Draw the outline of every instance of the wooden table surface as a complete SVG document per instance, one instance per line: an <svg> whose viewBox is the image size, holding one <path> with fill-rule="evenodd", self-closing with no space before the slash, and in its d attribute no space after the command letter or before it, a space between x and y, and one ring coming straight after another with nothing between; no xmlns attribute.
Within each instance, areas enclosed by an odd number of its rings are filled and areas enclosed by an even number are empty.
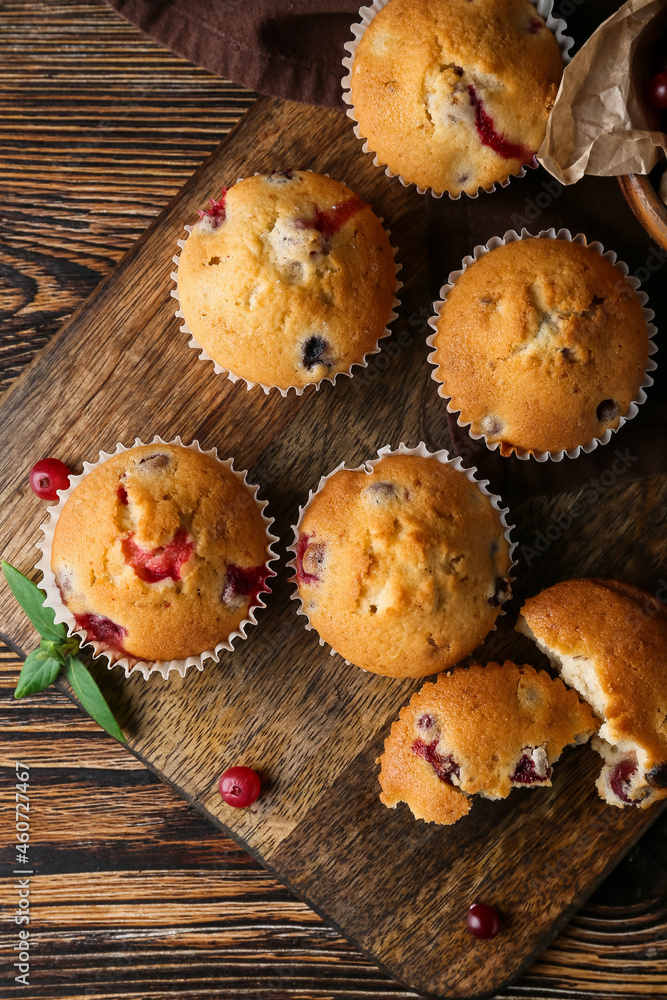
<svg viewBox="0 0 667 1000"><path fill-rule="evenodd" d="M312 1000L416 996L390 980L231 841L226 839L65 698L53 690L15 703L11 698L20 662L7 646L0 648L2 752L2 861L5 951L0 996L115 998L121 1000L207 997ZM0 0L0 386L6 389L63 321L95 287L253 101L253 95L185 63L139 35L99 0ZM504 997L606 1000L667 995L667 816L662 817L534 966ZM13 875L13 772L16 759L30 765L31 855L31 939L34 943L29 989L14 984L10 953L15 940Z"/></svg>

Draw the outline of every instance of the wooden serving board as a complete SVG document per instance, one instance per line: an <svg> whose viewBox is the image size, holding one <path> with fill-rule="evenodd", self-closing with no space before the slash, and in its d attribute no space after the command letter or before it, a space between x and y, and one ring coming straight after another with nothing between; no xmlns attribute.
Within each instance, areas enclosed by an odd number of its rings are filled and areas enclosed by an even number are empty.
<svg viewBox="0 0 667 1000"><path fill-rule="evenodd" d="M514 792L503 803L476 802L470 816L449 829L414 821L404 805L391 812L379 804L376 760L395 715L421 682L368 675L321 648L290 600L284 556L298 508L322 475L344 460L356 466L386 443L449 447L448 421L426 363L426 319L446 272L429 274L429 260L445 256L448 271L460 262L462 237L482 228L486 204L496 213L483 239L509 228L499 223L507 193L499 192L488 202L447 203L451 249L429 246L426 229L428 200L390 180L362 155L347 118L338 113L262 98L182 190L176 199L20 378L0 406L0 440L4 465L0 549L4 557L30 574L45 508L29 491L26 473L37 458L54 454L80 472L82 462L120 442L180 435L235 458L270 501L283 558L267 608L245 642L203 671L147 681L96 665L94 671L129 737L129 749L397 979L420 992L445 997L478 997L498 990L527 966L659 812L605 807L593 786L601 761L588 747L564 754L551 790ZM346 181L386 219L404 267L401 316L380 355L353 379L285 399L233 384L196 358L173 315L169 276L177 239L207 199L239 176L288 166L319 170ZM477 658L542 662L533 645L511 630L522 599L546 585L574 575L609 575L657 589L667 550L667 477L631 480L634 457L621 435L606 448L607 478L573 492L526 496L514 489L510 514L522 547L513 602ZM232 810L217 795L218 774L236 762L261 771L265 794L249 810ZM475 942L465 928L465 911L475 899L495 904L503 914L504 932L491 942ZM36 638L3 585L0 591L2 633L18 650L29 651Z"/></svg>

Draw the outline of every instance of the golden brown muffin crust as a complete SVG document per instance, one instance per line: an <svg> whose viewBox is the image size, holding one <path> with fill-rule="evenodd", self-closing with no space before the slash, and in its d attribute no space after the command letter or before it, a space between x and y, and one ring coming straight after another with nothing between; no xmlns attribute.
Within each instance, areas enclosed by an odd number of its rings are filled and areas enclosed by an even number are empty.
<svg viewBox="0 0 667 1000"><path fill-rule="evenodd" d="M361 133L380 160L406 180L438 192L473 193L518 171L522 163L530 162L542 143L562 73L562 58L554 36L529 0L391 0L368 25L356 50L351 77L352 102Z"/></svg>
<svg viewBox="0 0 667 1000"><path fill-rule="evenodd" d="M444 824L454 823L472 808L472 794L495 799L506 798L514 786L529 788L551 785L551 766L569 743L585 741L598 727L589 707L559 680L553 680L546 672L508 662L477 665L440 675L434 683L426 683L401 711L386 742L380 771L381 801L390 808L405 801L417 819Z"/></svg>
<svg viewBox="0 0 667 1000"><path fill-rule="evenodd" d="M317 631L337 652L364 669L390 676L426 676L452 665L475 648L492 627L509 589L510 556L499 514L478 487L452 465L419 456L395 455L382 458L371 472L342 470L329 478L304 512L297 544L297 580L304 609Z"/></svg>
<svg viewBox="0 0 667 1000"><path fill-rule="evenodd" d="M61 511L54 533L51 565L65 605L94 638L100 627L117 650L147 661L179 659L198 654L226 639L247 615L250 604L257 604L256 588L265 589L267 540L263 519L249 489L215 458L177 445L151 444L130 449L98 465L78 484ZM95 618L108 619L109 625L96 623Z"/></svg>
<svg viewBox="0 0 667 1000"><path fill-rule="evenodd" d="M198 341L218 364L246 380L284 389L303 386L345 372L375 346L389 322L397 284L393 253L385 230L371 208L342 183L312 172L288 171L282 174L258 175L239 181L226 192L220 212L206 215L194 226L181 252L178 268L178 296L185 321Z"/></svg>
<svg viewBox="0 0 667 1000"><path fill-rule="evenodd" d="M548 588L526 602L521 617L536 640L559 656L587 658L592 663L598 688L590 693L592 699L601 699L601 704L594 706L606 721L600 735L613 744L629 741L639 746L646 756L645 769L667 763L667 611L654 596L636 587L618 581L592 578L565 581Z"/></svg>
<svg viewBox="0 0 667 1000"><path fill-rule="evenodd" d="M616 428L637 395L648 361L648 326L637 295L622 274L603 256L581 244L546 238L530 238L498 246L472 263L457 280L443 304L434 338L436 379L442 383L441 394L452 398L452 409L460 410L462 423L471 422L471 431L485 435L490 443L499 442L502 455L570 450L602 436L607 429Z"/></svg>

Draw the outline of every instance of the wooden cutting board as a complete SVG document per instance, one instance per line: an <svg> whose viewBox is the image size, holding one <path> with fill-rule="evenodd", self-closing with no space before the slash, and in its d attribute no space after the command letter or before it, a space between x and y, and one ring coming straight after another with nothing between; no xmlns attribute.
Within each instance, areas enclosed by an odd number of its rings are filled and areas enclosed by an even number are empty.
<svg viewBox="0 0 667 1000"><path fill-rule="evenodd" d="M379 804L376 760L393 719L420 682L368 675L321 648L295 612L283 564L292 524L311 487L343 459L356 466L386 443L449 447L448 421L426 363L426 318L445 274L430 275L426 220L427 199L389 179L361 154L348 120L339 113L262 98L193 177L163 214L26 371L0 405L0 441L3 459L1 553L30 574L45 508L26 486L29 467L40 457L55 454L75 469L120 442L181 435L234 458L260 486L281 537L282 567L258 626L220 663L181 678L125 679L120 670L93 669L128 735L129 749L390 973L411 988L441 997L476 997L499 990L526 967L657 815L659 810L618 810L603 805L593 786L601 761L589 748L566 752L556 769L553 789L529 793L518 789L503 803L477 802L468 818L449 829L414 821L404 805L391 812ZM239 176L288 166L319 170L346 181L386 219L404 267L401 315L381 353L353 379L285 399L233 384L197 359L174 317L169 278L176 241L207 199ZM543 662L531 643L511 630L522 599L557 580L576 575L608 575L655 587L667 554L667 477L632 481L633 453L620 434L606 449L607 479L574 492L528 497L512 493L511 517L521 546L514 600L478 658ZM266 790L249 810L232 810L217 795L220 771L237 762L260 770ZM495 904L503 914L504 932L491 942L477 942L466 932L465 911L475 899ZM29 651L36 638L2 583L0 590L2 633L18 650ZM452 207L452 227L486 208L481 200ZM453 242L448 267L456 267L462 255ZM485 203L501 211L503 191ZM494 222L484 238L506 229Z"/></svg>

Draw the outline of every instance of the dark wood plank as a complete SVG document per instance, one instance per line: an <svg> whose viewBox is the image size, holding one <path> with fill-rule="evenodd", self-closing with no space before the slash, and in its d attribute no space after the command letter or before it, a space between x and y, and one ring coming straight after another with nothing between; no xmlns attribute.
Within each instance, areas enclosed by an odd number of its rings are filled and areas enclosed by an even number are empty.
<svg viewBox="0 0 667 1000"><path fill-rule="evenodd" d="M414 823L402 809L388 814L377 800L374 760L390 721L417 683L370 677L328 655L295 621L284 576L279 581L257 634L218 667L158 686L97 671L130 732L132 749L214 821L221 824L407 986L446 996L470 996L496 989L527 964L657 814L610 810L597 798L592 779L599 764L590 751L569 755L559 769L554 793L513 799L499 806L481 802L465 825L445 830ZM161 218L17 382L2 408L2 445L11 471L5 491L4 550L24 567L41 511L24 489L26 434L42 454L55 450L73 465L118 440L153 434L195 436L236 456L266 488L284 545L299 502L320 475L345 458L355 465L383 443L424 436L430 446L449 443L445 413L433 390L420 336L413 330L394 359L385 348L365 378L288 400L251 393L211 374L188 350L172 316L165 273L180 227L221 183L240 174L294 164L326 171L344 178L388 220L404 261L403 332L411 315L423 316L433 293L428 284L423 200L387 180L362 159L344 116L263 99L252 108L231 139L198 171ZM667 480L618 484L574 523L566 547L522 569L518 593L529 593L552 578L596 571L642 581L659 570L667 548L664 527ZM226 763L239 760L261 768L268 786L256 809L232 816L216 794L217 775ZM491 946L471 948L462 915L476 894L497 901L507 915L508 928ZM568 495L520 504L513 511L522 538L583 497ZM510 633L508 617L487 647L486 655L524 655L521 638ZM4 597L4 617L11 638L23 644L31 638ZM656 536L649 540L627 529L629 510L637 526L652 518ZM626 529L623 541L608 551L599 541L616 527ZM149 383L158 388L162 404L156 420L153 395L136 389ZM77 364L76 392L66 375Z"/></svg>

